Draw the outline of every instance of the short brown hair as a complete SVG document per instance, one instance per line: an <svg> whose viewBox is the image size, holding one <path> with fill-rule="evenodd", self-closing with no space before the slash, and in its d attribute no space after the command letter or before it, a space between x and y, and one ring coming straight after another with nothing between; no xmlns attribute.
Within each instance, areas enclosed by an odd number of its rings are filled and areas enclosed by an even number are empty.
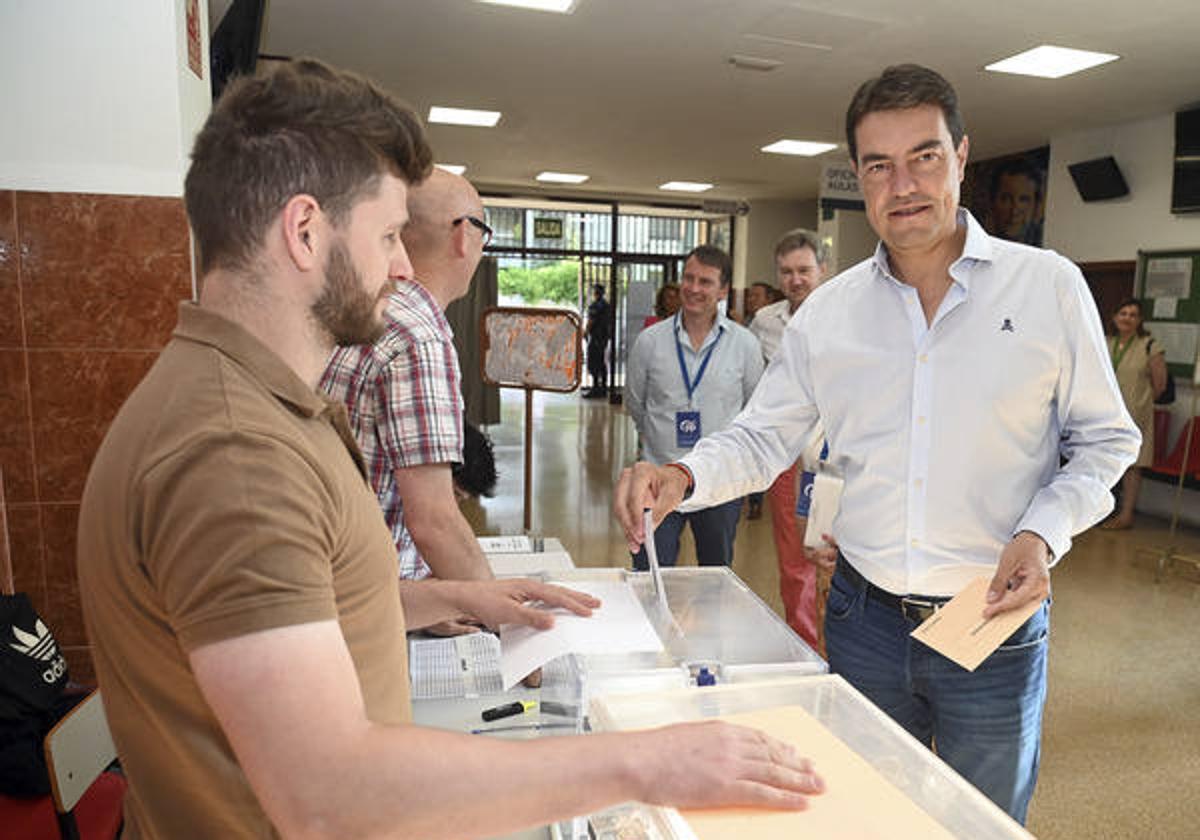
<svg viewBox="0 0 1200 840"><path fill-rule="evenodd" d="M946 79L934 70L914 64L902 64L888 67L878 76L863 83L854 96L847 111L845 123L850 160L856 165L858 161L855 133L857 126L866 115L873 112L913 108L925 105L936 105L941 109L954 145L958 147L965 133L965 129L955 90Z"/></svg>
<svg viewBox="0 0 1200 840"><path fill-rule="evenodd" d="M691 250L685 257L685 264L688 259L694 258L703 265L719 269L720 273L720 284L725 287L731 282L732 274L732 265L729 255L723 250L713 245L699 245Z"/></svg>
<svg viewBox="0 0 1200 840"><path fill-rule="evenodd" d="M789 253L807 247L812 251L818 265L825 266L828 262L828 247L815 232L802 228L796 228L785 233L778 241L775 248L774 255L777 260Z"/></svg>
<svg viewBox="0 0 1200 840"><path fill-rule="evenodd" d="M417 114L364 77L309 59L299 59L257 75L239 78L228 85L197 137L185 185L185 204L197 246L200 273L217 268L242 269L261 245L265 231L289 199L298 194L311 194L338 225L359 199L377 189L380 176L387 170L415 185L429 175L433 154Z"/></svg>

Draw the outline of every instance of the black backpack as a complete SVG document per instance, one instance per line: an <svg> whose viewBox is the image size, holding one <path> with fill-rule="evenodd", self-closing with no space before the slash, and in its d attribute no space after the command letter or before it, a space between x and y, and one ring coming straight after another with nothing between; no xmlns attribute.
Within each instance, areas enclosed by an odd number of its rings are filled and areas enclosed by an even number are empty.
<svg viewBox="0 0 1200 840"><path fill-rule="evenodd" d="M65 692L69 679L67 665L52 634L24 593L13 593L11 566L5 550L0 581L0 793L27 798L49 794L49 778L43 751L43 739L50 729L86 695Z"/></svg>
<svg viewBox="0 0 1200 840"><path fill-rule="evenodd" d="M1154 405L1169 405L1173 404L1176 398L1176 394L1174 378L1168 367L1166 374L1166 381L1164 389L1154 400ZM1150 352L1153 346L1154 340L1151 338L1146 349Z"/></svg>

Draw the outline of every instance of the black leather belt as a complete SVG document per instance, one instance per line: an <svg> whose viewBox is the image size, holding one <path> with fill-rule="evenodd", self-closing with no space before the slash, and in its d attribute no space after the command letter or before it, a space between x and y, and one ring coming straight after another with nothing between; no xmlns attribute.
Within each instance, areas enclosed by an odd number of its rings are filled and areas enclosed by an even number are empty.
<svg viewBox="0 0 1200 840"><path fill-rule="evenodd" d="M840 553L838 559L838 569L848 581L860 588L865 588L867 597L904 615L908 620L920 623L929 618L950 599L946 597L913 595L898 595L882 589L872 583L859 573Z"/></svg>

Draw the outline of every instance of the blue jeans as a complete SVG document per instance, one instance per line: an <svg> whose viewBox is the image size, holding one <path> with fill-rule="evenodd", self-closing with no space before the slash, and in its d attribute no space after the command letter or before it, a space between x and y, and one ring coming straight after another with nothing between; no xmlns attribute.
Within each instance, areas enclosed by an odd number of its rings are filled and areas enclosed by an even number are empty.
<svg viewBox="0 0 1200 840"><path fill-rule="evenodd" d="M825 622L827 653L831 671L839 674L926 746L933 746L940 757L1022 825L1037 779L1043 709L1045 697L1049 616L1049 600L974 672L969 672L908 635L918 625L896 609L867 596L866 584L846 576L841 558L829 592Z"/></svg>
<svg viewBox="0 0 1200 840"><path fill-rule="evenodd" d="M658 560L661 566L675 566L678 553L680 535L685 523L690 524L696 546L698 564L702 566L731 566L733 561L733 545L743 499L738 498L723 504L688 513L671 512L655 529L654 536ZM648 560L643 547L633 557L633 568L638 571L648 570Z"/></svg>

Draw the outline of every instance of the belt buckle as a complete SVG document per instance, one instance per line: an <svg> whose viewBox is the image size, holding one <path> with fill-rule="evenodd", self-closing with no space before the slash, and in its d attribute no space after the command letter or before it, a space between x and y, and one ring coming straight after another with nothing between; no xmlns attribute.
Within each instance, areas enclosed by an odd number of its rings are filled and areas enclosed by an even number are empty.
<svg viewBox="0 0 1200 840"><path fill-rule="evenodd" d="M941 607L943 603L904 596L900 600L901 613L906 617L918 622L923 622L936 613Z"/></svg>

